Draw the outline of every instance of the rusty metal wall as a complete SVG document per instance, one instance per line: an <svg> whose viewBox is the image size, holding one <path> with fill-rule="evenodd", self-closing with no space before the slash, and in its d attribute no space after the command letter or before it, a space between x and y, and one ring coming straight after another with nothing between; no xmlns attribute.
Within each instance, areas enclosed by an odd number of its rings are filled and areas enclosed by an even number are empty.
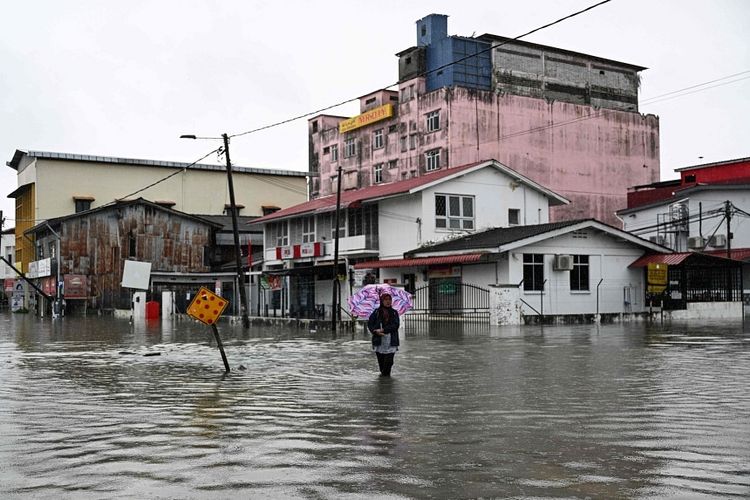
<svg viewBox="0 0 750 500"><path fill-rule="evenodd" d="M208 272L211 268L204 264L204 255L213 246L212 229L209 225L146 205L137 203L125 206L114 206L110 209L85 215L62 222L62 226L58 231L61 235L62 274L81 274L89 276L89 307L97 309L128 309L130 305L130 291L120 287L125 259L152 263L152 271L179 272ZM43 247L48 248L48 242L54 242L54 237L47 233L42 240Z"/></svg>

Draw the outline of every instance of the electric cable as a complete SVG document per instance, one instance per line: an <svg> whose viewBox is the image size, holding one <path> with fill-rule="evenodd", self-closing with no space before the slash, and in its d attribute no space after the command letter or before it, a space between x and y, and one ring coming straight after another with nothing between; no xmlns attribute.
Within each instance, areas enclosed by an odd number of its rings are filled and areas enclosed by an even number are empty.
<svg viewBox="0 0 750 500"><path fill-rule="evenodd" d="M610 2L612 0L604 0L597 3L539 27L531 30L523 34L496 45L491 45L486 49L469 55L428 71L419 74L418 76L424 76L441 70L502 46L562 22L568 19L575 17L602 5ZM237 137L254 133L278 126L310 116L356 101L360 97L355 97L314 111L298 115L294 117L243 132L229 135L230 138ZM387 90L399 84L396 82L378 90Z"/></svg>

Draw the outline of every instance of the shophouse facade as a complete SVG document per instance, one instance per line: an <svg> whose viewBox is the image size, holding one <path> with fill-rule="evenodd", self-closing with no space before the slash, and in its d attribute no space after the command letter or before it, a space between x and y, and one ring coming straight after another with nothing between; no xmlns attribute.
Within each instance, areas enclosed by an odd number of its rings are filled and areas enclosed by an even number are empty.
<svg viewBox="0 0 750 500"><path fill-rule="evenodd" d="M493 158L572 201L569 205L552 208L552 221L591 217L616 225L620 223L613 214L625 204L628 186L656 182L659 177L659 118L638 113L639 74L643 67L561 49L492 35L473 37L447 36L447 16L433 14L417 21L417 46L399 52L399 90L381 90L360 97L360 114L354 117L319 115L309 119L310 165L310 198L334 194L340 174L344 191L414 178L457 165Z"/></svg>

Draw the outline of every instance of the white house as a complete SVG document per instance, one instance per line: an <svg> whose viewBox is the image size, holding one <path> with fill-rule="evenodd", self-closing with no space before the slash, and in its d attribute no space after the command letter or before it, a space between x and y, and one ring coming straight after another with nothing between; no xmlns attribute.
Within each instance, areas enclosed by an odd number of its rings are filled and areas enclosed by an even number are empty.
<svg viewBox="0 0 750 500"><path fill-rule="evenodd" d="M367 268L357 273L352 270L360 262L403 258L404 252L429 243L434 243L493 227L505 227L548 223L549 207L569 203L566 199L494 160L490 160L452 168L405 180L341 192L339 219L339 267L335 273L340 279L334 282L335 224L337 195L316 199L284 209L256 220L254 224L263 224L265 242L263 271L273 278L266 304L273 309L287 309L292 316L311 317L329 315L333 283L338 283L344 300L356 287L361 286ZM428 275L405 272L392 279L412 290L427 283ZM441 259L447 263L462 264L464 257ZM492 280L477 278L478 282L485 284Z"/></svg>
<svg viewBox="0 0 750 500"><path fill-rule="evenodd" d="M647 252L666 253L668 249L592 219L489 229L456 239L422 247L406 253L406 258L400 259L363 262L354 267L380 268L382 280L397 279L402 273L415 273L429 278L429 286L424 291L424 301L419 302L421 290L417 290L417 313L440 314L442 310L467 313L477 308L477 304L468 304L475 298L458 296L462 286L469 284L473 287L492 287L493 299L489 301L490 315L494 324L520 323L523 316L556 316L610 314L641 312L647 309L644 297L646 278L643 267L629 267ZM450 265L450 261L463 262L461 266Z"/></svg>

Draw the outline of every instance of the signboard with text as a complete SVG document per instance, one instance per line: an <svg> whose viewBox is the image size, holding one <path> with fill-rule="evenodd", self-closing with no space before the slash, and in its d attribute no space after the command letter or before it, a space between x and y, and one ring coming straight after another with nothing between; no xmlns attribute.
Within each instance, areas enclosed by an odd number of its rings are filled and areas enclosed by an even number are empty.
<svg viewBox="0 0 750 500"><path fill-rule="evenodd" d="M647 284L648 286L647 291L650 293L660 293L665 292L668 281L668 265L663 263L649 263L647 270Z"/></svg>
<svg viewBox="0 0 750 500"><path fill-rule="evenodd" d="M64 290L63 297L67 299L85 299L88 295L87 276L81 275L66 274L64 277Z"/></svg>
<svg viewBox="0 0 750 500"><path fill-rule="evenodd" d="M344 120L339 123L339 133L343 133L383 120L393 116L393 106L389 103L376 108L351 118Z"/></svg>

